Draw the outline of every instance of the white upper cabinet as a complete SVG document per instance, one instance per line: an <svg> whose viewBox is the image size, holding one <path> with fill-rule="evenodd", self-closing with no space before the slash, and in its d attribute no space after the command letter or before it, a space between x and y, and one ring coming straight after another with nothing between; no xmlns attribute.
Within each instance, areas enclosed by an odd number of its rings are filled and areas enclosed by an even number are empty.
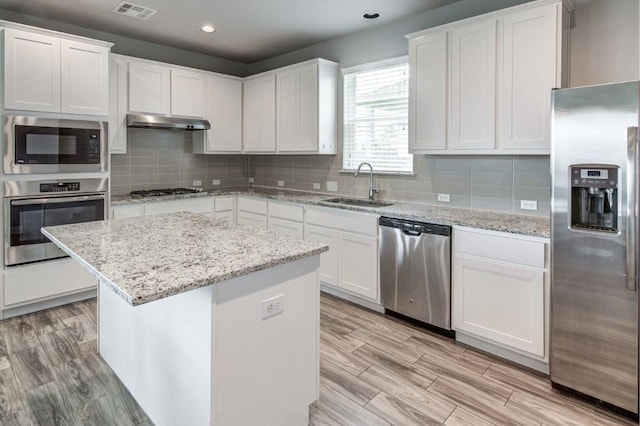
<svg viewBox="0 0 640 426"><path fill-rule="evenodd" d="M195 117L200 118L204 116L204 73L188 71L180 69L171 69L171 115Z"/></svg>
<svg viewBox="0 0 640 426"><path fill-rule="evenodd" d="M550 150L550 100L551 90L562 85L562 69L567 57L567 31L562 31L570 11L561 0L539 0L408 35L410 61L409 148L412 153L445 154L548 154Z"/></svg>
<svg viewBox="0 0 640 426"><path fill-rule="evenodd" d="M427 34L409 41L410 58L410 92L416 96L410 96L409 119L412 124L409 128L409 138L412 142L411 150L446 149L448 95L448 68L447 63L448 53L448 32L441 32L433 34Z"/></svg>
<svg viewBox="0 0 640 426"><path fill-rule="evenodd" d="M276 95L275 91L276 81L274 73L259 77L245 80L243 86L243 140L245 152L267 152L274 153L276 148L276 108L275 103Z"/></svg>
<svg viewBox="0 0 640 426"><path fill-rule="evenodd" d="M4 53L4 105L6 109L104 116L109 115L109 48L106 44L98 45L10 28L5 28L4 33L5 46Z"/></svg>
<svg viewBox="0 0 640 426"><path fill-rule="evenodd" d="M86 114L104 116L109 115L109 49L104 47L62 39L61 46L61 113Z"/></svg>
<svg viewBox="0 0 640 426"><path fill-rule="evenodd" d="M127 125L126 121L127 107L127 62L113 54L110 61L110 103L109 126L108 136L109 138L109 151L113 154L126 154L127 150Z"/></svg>
<svg viewBox="0 0 640 426"><path fill-rule="evenodd" d="M337 64L326 60L318 59L282 69L276 75L276 99L277 111L276 118L277 152L282 153L305 153L336 154L336 134L337 116L336 99L337 87Z"/></svg>
<svg viewBox="0 0 640 426"><path fill-rule="evenodd" d="M129 112L150 113L168 115L170 112L170 89L171 85L170 78L170 68L142 62L129 62Z"/></svg>
<svg viewBox="0 0 640 426"><path fill-rule="evenodd" d="M452 42L451 51L451 89L450 148L455 149L491 149L495 147L496 55L496 20L487 21L455 28L451 33Z"/></svg>
<svg viewBox="0 0 640 426"><path fill-rule="evenodd" d="M558 73L559 67L557 56L557 19L560 19L556 13L557 5L553 4L507 15L501 20L503 33L502 60L502 113L500 141L502 148L511 150L549 149L550 109L550 95L552 88L561 86Z"/></svg>
<svg viewBox="0 0 640 426"><path fill-rule="evenodd" d="M211 129L207 131L206 137L203 143L194 141L194 153L208 154L221 153L237 153L242 151L242 79L227 77L219 75L207 75L205 86L205 118L211 123Z"/></svg>

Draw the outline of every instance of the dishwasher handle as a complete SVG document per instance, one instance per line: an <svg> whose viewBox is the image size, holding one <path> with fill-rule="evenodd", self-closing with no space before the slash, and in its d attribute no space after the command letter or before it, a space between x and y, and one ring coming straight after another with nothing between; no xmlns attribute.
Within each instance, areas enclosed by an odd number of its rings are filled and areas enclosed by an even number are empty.
<svg viewBox="0 0 640 426"><path fill-rule="evenodd" d="M423 234L423 232L410 230L402 229L403 234L410 236L419 236Z"/></svg>

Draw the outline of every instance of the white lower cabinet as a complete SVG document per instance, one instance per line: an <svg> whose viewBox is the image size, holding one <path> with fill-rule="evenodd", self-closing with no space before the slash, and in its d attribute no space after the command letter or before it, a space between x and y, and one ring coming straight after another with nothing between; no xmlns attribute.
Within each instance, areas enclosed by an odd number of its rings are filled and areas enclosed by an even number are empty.
<svg viewBox="0 0 640 426"><path fill-rule="evenodd" d="M379 301L378 263L378 217L370 214L341 211L329 208L307 207L305 221L305 239L309 241L321 242L329 245L329 252L321 254L320 269L320 278L322 282L338 289L375 302Z"/></svg>
<svg viewBox="0 0 640 426"><path fill-rule="evenodd" d="M452 280L452 323L458 338L468 336L543 362L547 360L549 274L548 269L548 245L544 240L504 233L456 228L453 235Z"/></svg>
<svg viewBox="0 0 640 426"><path fill-rule="evenodd" d="M232 195L228 196L215 197L214 216L216 219L225 220L232 223L235 223L235 196Z"/></svg>
<svg viewBox="0 0 640 426"><path fill-rule="evenodd" d="M201 197L203 198L198 198L174 200L150 203L145 203L145 215L149 215L165 213L172 213L182 211L187 211L202 214L209 216L213 216L214 212L214 197Z"/></svg>
<svg viewBox="0 0 640 426"><path fill-rule="evenodd" d="M304 229L304 240L327 244L330 249L320 255L320 259L319 273L321 282L322 282L338 288L338 260L339 238L339 231L337 230L325 227L312 225L307 224Z"/></svg>
<svg viewBox="0 0 640 426"><path fill-rule="evenodd" d="M304 206L297 204L286 203L269 200L268 205L268 230L272 232L278 233L296 238L303 239L304 235L304 227L303 223L304 215Z"/></svg>
<svg viewBox="0 0 640 426"><path fill-rule="evenodd" d="M72 296L82 292L95 291L97 282L96 278L79 265L76 261L69 258L60 259L12 267L4 270L4 278L3 307L6 317L7 311L28 305L32 305L45 302L52 299L68 296ZM15 314L25 313L39 308L19 312ZM46 307L42 305L39 309ZM96 296L93 292L91 296Z"/></svg>
<svg viewBox="0 0 640 426"><path fill-rule="evenodd" d="M249 197L240 196L237 200L237 223L243 225L250 226L261 229L267 229L267 200L261 200Z"/></svg>
<svg viewBox="0 0 640 426"><path fill-rule="evenodd" d="M133 204L131 205L125 205L115 206L111 208L111 212L110 219L121 219L131 217L136 217L144 215L144 204Z"/></svg>

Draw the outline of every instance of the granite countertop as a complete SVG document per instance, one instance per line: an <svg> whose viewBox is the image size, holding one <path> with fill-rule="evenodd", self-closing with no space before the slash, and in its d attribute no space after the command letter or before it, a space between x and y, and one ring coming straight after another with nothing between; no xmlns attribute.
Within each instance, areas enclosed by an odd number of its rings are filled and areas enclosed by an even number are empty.
<svg viewBox="0 0 640 426"><path fill-rule="evenodd" d="M42 233L106 284L128 303L135 306L268 268L327 251L328 245L308 242L258 229L217 220L196 213L180 212L107 221L91 222L42 228Z"/></svg>
<svg viewBox="0 0 640 426"><path fill-rule="evenodd" d="M397 202L391 201L393 205L381 207L368 207L331 203L325 200L344 196L339 194L312 193L300 191L253 187L216 189L187 196L188 197L216 196L233 194L254 196L269 199L357 211L379 215L434 223L453 226L462 226L480 229L510 233L535 237L550 238L550 221L548 217L540 217L447 207ZM140 203L153 202L184 198L186 196L167 196L136 199L125 194L111 197L112 206Z"/></svg>

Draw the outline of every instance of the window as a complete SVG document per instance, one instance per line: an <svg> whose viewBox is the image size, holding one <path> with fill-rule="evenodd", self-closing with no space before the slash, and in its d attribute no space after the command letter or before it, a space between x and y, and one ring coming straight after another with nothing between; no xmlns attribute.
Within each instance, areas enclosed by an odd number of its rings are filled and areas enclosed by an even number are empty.
<svg viewBox="0 0 640 426"><path fill-rule="evenodd" d="M408 151L408 59L404 57L343 69L344 92L343 170L355 170L362 161L371 163L375 172L398 173L413 173L413 157Z"/></svg>

